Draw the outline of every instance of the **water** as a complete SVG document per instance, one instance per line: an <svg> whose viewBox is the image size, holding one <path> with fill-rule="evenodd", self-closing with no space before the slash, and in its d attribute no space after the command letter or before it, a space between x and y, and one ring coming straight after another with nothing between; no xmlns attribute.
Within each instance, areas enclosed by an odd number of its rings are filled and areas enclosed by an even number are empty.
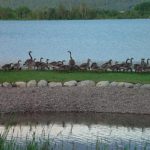
<svg viewBox="0 0 150 150"><path fill-rule="evenodd" d="M106 145L110 147L111 150L116 150L115 146L118 144L119 150L126 145L130 145L130 149L134 149L136 144L138 150L144 149L145 144L147 143L147 150L150 150L150 117L145 115L130 115L116 114L110 115L112 114L80 113L43 113L39 114L32 114L16 115L8 134L8 139L15 138L18 143L22 144L26 143L24 141L32 139L35 132L35 137L37 141L41 141L43 139L50 137L51 141L55 142L56 149L60 149L63 144L64 149L68 150L72 149L73 145L79 150L95 149L97 141ZM11 118L5 115L0 117L0 134L5 130L4 124Z"/></svg>
<svg viewBox="0 0 150 150"><path fill-rule="evenodd" d="M103 61L107 60L111 58L114 60L122 61L129 57L133 57L137 60L150 57L150 19L129 20L88 20L52 21L0 21L0 63L15 62L19 59L24 60L28 58L28 51L31 50L33 51L33 57L38 59L41 57L48 58L52 61L53 60L68 60L69 58L67 50L71 50L73 54L74 59L78 61L84 61L90 58L94 61Z"/></svg>

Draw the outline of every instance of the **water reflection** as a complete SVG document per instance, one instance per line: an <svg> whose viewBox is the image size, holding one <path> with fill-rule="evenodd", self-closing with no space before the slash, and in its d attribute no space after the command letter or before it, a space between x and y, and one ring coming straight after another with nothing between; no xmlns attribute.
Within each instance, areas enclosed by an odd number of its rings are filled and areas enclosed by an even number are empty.
<svg viewBox="0 0 150 150"><path fill-rule="evenodd" d="M131 142L131 147L135 148L134 145L137 145L139 149L144 148L144 143L150 143L150 117L145 115L146 116L128 115L118 114L114 115L106 114L99 114L77 113L43 113L39 114L24 114L15 115L10 123L13 124L12 125L8 133L8 139L13 137L19 139L19 142L22 142L27 139L32 139L34 134L37 140L42 139L46 139L49 137L53 140L59 145L61 145L63 140L64 142L63 144L67 145L66 149L70 148L68 144L72 145L73 142L79 149L83 149L87 147L87 146L93 149L97 141L111 145L114 147L116 143L120 144L127 145ZM4 124L8 123L8 118L12 118L8 115L3 115L0 119L0 130L1 134L5 129L5 125ZM149 148L150 150L150 147L146 147Z"/></svg>

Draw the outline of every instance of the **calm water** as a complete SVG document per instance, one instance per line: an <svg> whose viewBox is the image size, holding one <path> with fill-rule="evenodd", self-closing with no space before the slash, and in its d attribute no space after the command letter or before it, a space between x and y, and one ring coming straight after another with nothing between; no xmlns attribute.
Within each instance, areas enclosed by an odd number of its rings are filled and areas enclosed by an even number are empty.
<svg viewBox="0 0 150 150"><path fill-rule="evenodd" d="M69 150L72 149L73 145L79 150L95 149L97 140L102 143L109 145L111 150L116 150L115 146L118 145L120 150L121 150L123 146L130 144L131 150L135 148L135 144L137 146L137 150L143 150L145 145L147 142L147 149L145 150L150 150L150 117L142 115L119 115L101 114L67 113L46 113L41 114L37 114L17 115L15 120L13 120L13 124L10 129L8 135L8 140L13 137L21 144L24 144L24 141L32 139L35 132L35 137L37 141L40 141L49 137L55 144L55 149L62 149L62 143L65 150ZM0 116L0 134L6 129L4 125L8 119L8 116Z"/></svg>
<svg viewBox="0 0 150 150"><path fill-rule="evenodd" d="M39 59L42 55L45 59L48 58L51 60L68 60L68 55L67 50L71 50L74 58L78 61L84 61L90 58L94 61L103 61L107 60L111 58L114 60L123 60L129 57L134 57L137 61L142 57L146 58L150 57L150 19L136 20L106 20L68 21L0 21L0 63L5 62L15 61L19 59L25 60L28 56L27 52L32 49L33 53L33 57Z"/></svg>

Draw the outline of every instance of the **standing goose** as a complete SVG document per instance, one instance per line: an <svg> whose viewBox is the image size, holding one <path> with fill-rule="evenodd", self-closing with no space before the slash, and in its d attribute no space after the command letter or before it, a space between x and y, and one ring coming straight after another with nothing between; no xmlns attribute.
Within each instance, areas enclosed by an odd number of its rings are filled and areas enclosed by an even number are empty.
<svg viewBox="0 0 150 150"><path fill-rule="evenodd" d="M93 62L90 67L91 70L98 70L99 68L98 64L95 62Z"/></svg>
<svg viewBox="0 0 150 150"><path fill-rule="evenodd" d="M41 69L43 70L48 69L49 71L49 61L48 63L49 59L46 59L46 62L41 62Z"/></svg>
<svg viewBox="0 0 150 150"><path fill-rule="evenodd" d="M149 72L150 72L149 60L150 60L148 57L146 67L145 66L144 71Z"/></svg>
<svg viewBox="0 0 150 150"><path fill-rule="evenodd" d="M116 72L120 71L120 67L121 63L120 65L118 61L116 61L115 64L110 67L111 70L114 71L118 71Z"/></svg>
<svg viewBox="0 0 150 150"><path fill-rule="evenodd" d="M40 69L42 69L42 62L43 56L42 58L41 56L40 61L35 62L35 66L37 70Z"/></svg>
<svg viewBox="0 0 150 150"><path fill-rule="evenodd" d="M133 60L135 58L131 58L129 64L127 61L127 71L129 71L129 69L132 73Z"/></svg>
<svg viewBox="0 0 150 150"><path fill-rule="evenodd" d="M149 66L150 57L149 59L148 57L147 62L147 66Z"/></svg>
<svg viewBox="0 0 150 150"><path fill-rule="evenodd" d="M143 67L145 63L144 60L146 60L142 58L141 60L141 64L134 64L134 68L135 72L142 72L143 71Z"/></svg>
<svg viewBox="0 0 150 150"><path fill-rule="evenodd" d="M69 65L71 69L73 69L75 65L75 61L72 57L72 55L71 51L67 51L70 55Z"/></svg>
<svg viewBox="0 0 150 150"><path fill-rule="evenodd" d="M88 57L87 63L84 63L80 65L80 69L82 70L82 69L86 70L90 69L90 61L91 61Z"/></svg>
<svg viewBox="0 0 150 150"><path fill-rule="evenodd" d="M131 58L126 59L126 60L125 64L124 62L120 64L119 68L120 72L121 70L124 71L129 71L129 69L132 73L132 63L134 58L129 59ZM129 61L130 61L130 62L129 63Z"/></svg>
<svg viewBox="0 0 150 150"><path fill-rule="evenodd" d="M31 54L33 52L31 51L28 52L30 59L27 59L23 65L28 67L28 69L32 69L32 68L34 65L34 61Z"/></svg>
<svg viewBox="0 0 150 150"><path fill-rule="evenodd" d="M2 66L2 69L6 71L7 70L12 70L12 67L13 63L9 63L11 64L6 64Z"/></svg>
<svg viewBox="0 0 150 150"><path fill-rule="evenodd" d="M101 68L105 70L106 70L111 67L112 63L112 59L109 60L109 61L101 65Z"/></svg>
<svg viewBox="0 0 150 150"><path fill-rule="evenodd" d="M19 61L13 65L13 69L17 70L21 70L21 68L20 64L21 60L17 60Z"/></svg>

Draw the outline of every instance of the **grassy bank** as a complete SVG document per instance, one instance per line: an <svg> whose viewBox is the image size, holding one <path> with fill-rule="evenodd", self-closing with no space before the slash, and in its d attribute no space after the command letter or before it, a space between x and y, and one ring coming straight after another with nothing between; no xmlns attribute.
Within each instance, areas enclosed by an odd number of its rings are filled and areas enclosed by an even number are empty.
<svg viewBox="0 0 150 150"><path fill-rule="evenodd" d="M50 81L60 81L62 82L71 80L75 80L79 81L84 80L105 81L103 80L114 81L119 81L137 83L150 83L150 73L133 73L107 72L78 72L66 72L48 71L9 71L0 71L0 83L7 81L8 82L22 81L37 80L37 81L43 79Z"/></svg>

